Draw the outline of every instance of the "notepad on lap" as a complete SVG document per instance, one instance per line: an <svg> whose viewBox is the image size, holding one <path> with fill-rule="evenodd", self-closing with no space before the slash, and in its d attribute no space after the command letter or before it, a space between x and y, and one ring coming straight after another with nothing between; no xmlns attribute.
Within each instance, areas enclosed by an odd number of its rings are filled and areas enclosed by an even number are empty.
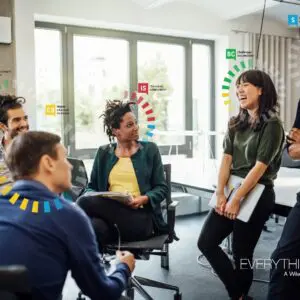
<svg viewBox="0 0 300 300"><path fill-rule="evenodd" d="M241 202L240 210L237 216L237 219L242 220L240 221L248 222L261 196L265 187L264 185L260 184L256 184L256 185ZM225 188L224 193L227 199L229 195L229 197L228 201L230 201L238 188L241 184L244 179L244 178L239 177L234 175L231 175L227 184ZM208 205L214 208L215 207L217 203L217 199L216 192L215 192L212 197Z"/></svg>
<svg viewBox="0 0 300 300"><path fill-rule="evenodd" d="M93 191L85 193L85 195L90 196L96 196L108 198L114 200L115 200L124 204L128 204L131 201L132 197L131 195L127 193L113 192L108 191L106 192L96 192Z"/></svg>

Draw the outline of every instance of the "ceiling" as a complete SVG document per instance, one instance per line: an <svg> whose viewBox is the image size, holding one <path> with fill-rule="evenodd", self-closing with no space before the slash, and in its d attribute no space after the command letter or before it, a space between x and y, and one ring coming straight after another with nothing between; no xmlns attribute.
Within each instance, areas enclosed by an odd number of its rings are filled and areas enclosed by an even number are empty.
<svg viewBox="0 0 300 300"><path fill-rule="evenodd" d="M270 18L276 19L286 24L287 24L287 16L290 14L299 15L300 17L300 5L295 5L286 3L279 3L279 5L276 5L272 7L269 7L266 11L265 17ZM299 3L300 4L300 0Z"/></svg>
<svg viewBox="0 0 300 300"><path fill-rule="evenodd" d="M194 0L131 0L146 9L160 9L158 8L169 5L171 9L172 4L179 3L189 5L196 6L201 9L201 8L207 11L210 11L218 17L224 20L228 20L238 18L244 16L244 15L261 14L264 4L264 0L228 0L224 1ZM272 0L267 0L266 5L266 17L275 18L280 20L286 22L288 14L300 14L300 5L295 5L282 3ZM296 1L300 2L299 0L288 0L291 1Z"/></svg>

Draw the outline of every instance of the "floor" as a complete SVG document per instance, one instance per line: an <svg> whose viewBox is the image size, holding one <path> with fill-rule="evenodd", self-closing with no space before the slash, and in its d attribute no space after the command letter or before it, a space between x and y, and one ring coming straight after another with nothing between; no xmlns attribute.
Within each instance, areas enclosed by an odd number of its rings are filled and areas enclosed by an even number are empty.
<svg viewBox="0 0 300 300"><path fill-rule="evenodd" d="M199 254L197 247L197 239L206 215L194 215L186 217L177 217L176 222L176 233L180 238L180 242L174 242L170 247L170 270L166 271L160 267L160 257L153 257L148 261L137 261L136 268L134 274L145 277L179 286L182 293L182 299L189 300L215 300L228 299L227 293L220 280L209 269L202 266L197 263L197 257ZM280 220L279 224L275 224L274 219L270 219L268 223L268 232L264 231L261 236L254 255L255 258L268 259L276 245L282 231L284 219ZM64 300L75 300L78 292L78 288L71 276L68 276L64 290ZM250 292L251 296L258 300L266 299L267 289L268 285L264 283L253 282ZM147 290L155 300L164 300L173 299L173 292L159 290L154 288L147 288ZM255 278L264 279L268 279L269 271L260 269L254 271ZM135 298L137 300L144 299L137 294Z"/></svg>

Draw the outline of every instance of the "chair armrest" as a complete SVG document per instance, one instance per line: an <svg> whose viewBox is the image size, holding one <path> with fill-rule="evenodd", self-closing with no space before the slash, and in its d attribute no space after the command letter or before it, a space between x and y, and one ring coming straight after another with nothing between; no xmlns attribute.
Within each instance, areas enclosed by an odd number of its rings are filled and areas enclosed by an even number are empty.
<svg viewBox="0 0 300 300"><path fill-rule="evenodd" d="M168 210L173 211L171 210L176 210L177 205L178 207L179 202L177 201L173 201L169 204L168 209Z"/></svg>
<svg viewBox="0 0 300 300"><path fill-rule="evenodd" d="M167 216L168 220L168 227L169 237L168 241L169 243L173 242L174 238L177 242L179 239L176 235L175 230L174 232L175 222L175 218L176 208L179 203L177 202L179 201L172 201L168 206Z"/></svg>

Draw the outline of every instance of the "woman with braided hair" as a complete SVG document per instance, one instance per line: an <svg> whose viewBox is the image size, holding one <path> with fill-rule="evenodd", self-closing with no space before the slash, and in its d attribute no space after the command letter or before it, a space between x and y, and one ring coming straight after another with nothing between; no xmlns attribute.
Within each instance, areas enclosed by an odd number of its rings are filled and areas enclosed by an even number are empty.
<svg viewBox="0 0 300 300"><path fill-rule="evenodd" d="M167 227L163 219L160 204L166 197L168 192L168 187L165 180L161 158L157 145L152 142L147 142L139 141L139 127L135 116L131 109L135 102L124 102L115 100L107 102L105 110L101 116L104 120L104 129L109 138L110 144L102 146L98 149L94 162L89 183L87 187L87 191L98 191L127 192L132 195L132 200L127 206L111 199L97 196L92 197L83 195L77 202L78 204L87 214L91 218L100 248L107 243L117 240L117 235L115 224L118 226L122 241L133 241L147 239L155 232L164 232Z"/></svg>

